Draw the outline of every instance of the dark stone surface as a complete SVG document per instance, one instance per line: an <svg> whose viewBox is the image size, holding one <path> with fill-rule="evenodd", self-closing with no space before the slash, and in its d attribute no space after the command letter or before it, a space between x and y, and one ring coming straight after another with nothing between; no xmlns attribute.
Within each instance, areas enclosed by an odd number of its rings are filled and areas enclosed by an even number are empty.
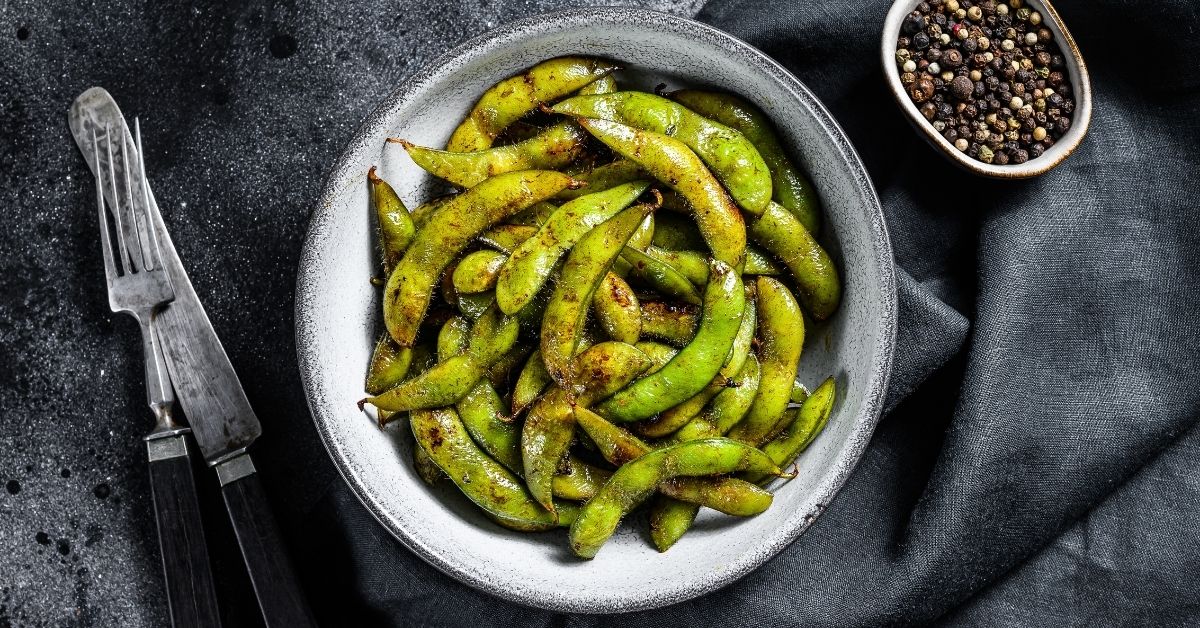
<svg viewBox="0 0 1200 628"><path fill-rule="evenodd" d="M319 547L298 547L304 517L337 477L314 432L296 372L292 320L294 274L307 220L326 170L363 116L403 79L442 51L502 21L583 2L532 0L500 4L484 0L456 3L382 2L366 7L334 2L230 3L119 2L63 4L20 0L0 4L0 202L5 218L0 248L0 482L0 625L161 626L167 623L143 444L139 441L152 423L145 402L139 341L134 321L109 313L99 259L91 178L68 132L65 112L76 95L94 84L108 88L128 116L141 116L150 179L185 265L265 427L256 448L262 474L316 607L337 608L327 592ZM210 471L196 467L226 626L260 623ZM638 4L691 15L699 1L650 0Z"/></svg>

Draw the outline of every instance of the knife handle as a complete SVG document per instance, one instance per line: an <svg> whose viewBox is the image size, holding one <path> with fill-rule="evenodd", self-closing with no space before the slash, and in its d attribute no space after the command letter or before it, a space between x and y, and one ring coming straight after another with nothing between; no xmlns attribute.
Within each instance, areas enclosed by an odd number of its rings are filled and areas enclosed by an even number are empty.
<svg viewBox="0 0 1200 628"><path fill-rule="evenodd" d="M186 440L187 429L153 435L146 440L153 500L166 583L171 621L174 628L204 628L220 626L215 590Z"/></svg>
<svg viewBox="0 0 1200 628"><path fill-rule="evenodd" d="M216 465L224 499L267 628L302 628L316 625L299 585L266 498L265 492L249 454L245 453Z"/></svg>

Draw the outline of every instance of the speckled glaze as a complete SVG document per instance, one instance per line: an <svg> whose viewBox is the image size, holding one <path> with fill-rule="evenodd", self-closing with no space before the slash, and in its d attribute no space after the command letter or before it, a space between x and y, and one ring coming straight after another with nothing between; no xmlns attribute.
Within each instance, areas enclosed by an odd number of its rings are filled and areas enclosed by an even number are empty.
<svg viewBox="0 0 1200 628"><path fill-rule="evenodd" d="M922 0L897 0L889 10L884 23L881 49L884 74L889 88L900 107L919 134L937 150L957 165L973 173L992 178L1007 179L1022 179L1038 176L1057 166L1075 150L1086 135L1091 118L1092 98L1090 78L1079 48L1054 7L1044 0L1025 0L1030 7L1043 15L1043 24L1053 32L1057 42L1063 51L1076 104L1076 110L1071 127L1066 134L1041 156L1021 164L993 165L976 160L956 148L926 121L905 91L895 62L896 44L904 17L916 8Z"/></svg>
<svg viewBox="0 0 1200 628"><path fill-rule="evenodd" d="M375 517L411 550L446 573L494 595L525 604L562 611L593 613L632 611L668 605L710 592L746 574L793 542L828 505L858 461L878 421L891 365L897 319L893 258L878 199L853 148L824 107L793 75L752 47L707 25L658 12L609 8L548 14L507 24L446 54L401 86L367 119L330 173L310 227L299 270L296 310L298 362L312 413L329 452L345 478ZM811 330L800 377L811 386L832 373L837 379L840 398L827 429L800 461L797 479L775 484L776 502L764 515L743 520L702 512L694 529L667 553L658 554L648 542L644 517L627 521L593 561L581 561L570 554L563 530L529 535L509 531L492 524L447 482L432 490L420 481L411 465L411 437L405 424L381 430L355 407L374 340L382 329L377 292L368 282L376 263L365 173L374 164L411 207L430 195L438 185L416 167L402 150L384 145L387 136L401 136L423 145L442 145L464 113L486 87L541 60L565 54L588 54L620 59L629 69L621 77L624 82L647 90L662 82L673 88L705 85L733 90L754 100L777 124L784 143L812 177L825 205L827 224L822 240L845 272L844 304L829 322Z"/></svg>

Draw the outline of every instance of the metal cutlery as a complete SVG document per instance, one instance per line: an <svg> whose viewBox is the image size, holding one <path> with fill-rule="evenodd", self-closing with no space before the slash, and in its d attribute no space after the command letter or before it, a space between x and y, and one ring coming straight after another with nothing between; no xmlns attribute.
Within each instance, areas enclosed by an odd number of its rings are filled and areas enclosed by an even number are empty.
<svg viewBox="0 0 1200 628"><path fill-rule="evenodd" d="M162 265L174 289L175 299L159 312L155 320L170 378L196 441L207 463L215 468L229 515L266 624L271 627L302 627L315 625L284 549L284 545L247 448L261 435L261 426L248 401L239 380L189 280L164 223L149 184L144 189L150 228L156 237ZM117 105L108 92L95 86L79 96L69 109L69 123L74 137L85 157L95 151L92 131L106 127L120 135L129 136L129 130ZM129 159L141 167L143 154L139 147L128 151ZM89 165L95 173L98 164L89 159Z"/></svg>
<svg viewBox="0 0 1200 628"><path fill-rule="evenodd" d="M177 424L173 416L175 398L157 331L157 312L176 297L171 280L163 266L151 215L157 211L148 201L148 189L143 168L132 169L129 142L123 133L114 138L111 127L106 127L102 136L91 128L91 162L94 166L101 247L111 311L132 315L139 323L143 345L148 403L155 417L155 427L146 439L154 504L172 622L176 628L220 625L215 594L186 439L190 430ZM140 130L134 139L140 154Z"/></svg>

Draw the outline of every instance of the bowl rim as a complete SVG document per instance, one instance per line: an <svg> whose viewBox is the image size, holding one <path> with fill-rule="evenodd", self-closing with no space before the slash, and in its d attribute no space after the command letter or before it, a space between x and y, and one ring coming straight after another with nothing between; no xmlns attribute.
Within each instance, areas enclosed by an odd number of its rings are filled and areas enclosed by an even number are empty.
<svg viewBox="0 0 1200 628"><path fill-rule="evenodd" d="M715 591L749 574L800 537L836 496L860 461L883 412L895 351L898 306L895 262L883 212L873 184L848 137L816 96L788 70L753 46L715 27L665 12L639 8L601 7L547 12L507 22L450 49L401 82L360 124L322 182L322 191L310 220L300 257L296 284L295 321L298 364L306 401L323 444L339 474L373 518L408 549L445 574L476 589L508 601L552 611L597 614L647 610L685 601ZM565 596L535 597L463 569L394 526L339 453L328 427L336 420L328 408L315 404L321 361L306 341L314 317L306 304L315 298L311 289L320 273L317 244L336 223L338 216L332 211L344 188L336 185L348 175L368 136L396 111L411 104L420 87L438 78L453 61L470 59L556 26L643 24L649 20L686 36L701 37L732 52L776 83L815 116L815 121L847 164L859 195L874 261L879 270L878 285L881 296L877 318L879 345L870 361L869 386L863 392L863 409L849 432L828 476L812 490L817 501L817 514L796 512L777 527L782 533L762 537L761 547L731 563L721 578L699 580L686 589L657 591L654 595L632 600L609 599L581 601Z"/></svg>
<svg viewBox="0 0 1200 628"><path fill-rule="evenodd" d="M967 170L986 177L1002 179L1022 179L1038 176L1058 166L1077 149L1087 134L1092 114L1092 94L1090 77L1080 49L1061 17L1048 0L1023 0L1044 15L1043 24L1054 33L1065 52L1072 89L1076 98L1076 112L1072 126L1064 137L1042 155L1023 164L998 165L981 162L958 150L926 121L904 90L895 62L896 42L903 18L924 0L895 0L886 15L882 30L881 59L886 82L893 97L912 125L920 131L921 136L954 163Z"/></svg>

